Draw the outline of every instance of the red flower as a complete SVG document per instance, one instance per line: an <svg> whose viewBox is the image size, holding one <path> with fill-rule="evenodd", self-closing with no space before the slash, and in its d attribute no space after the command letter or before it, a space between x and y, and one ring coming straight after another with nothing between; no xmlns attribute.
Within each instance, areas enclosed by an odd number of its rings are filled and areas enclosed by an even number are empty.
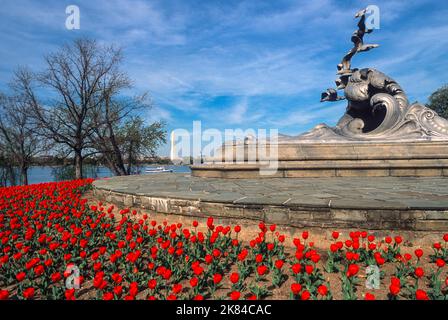
<svg viewBox="0 0 448 320"><path fill-rule="evenodd" d="M204 297L201 295L200 294L196 295L193 299L194 300L204 300Z"/></svg>
<svg viewBox="0 0 448 320"><path fill-rule="evenodd" d="M115 282L113 283L119 284L121 283L123 278L122 277L120 274L116 273L114 273L111 277L111 279Z"/></svg>
<svg viewBox="0 0 448 320"><path fill-rule="evenodd" d="M333 231L332 234L332 238L336 240L337 239L339 238L339 232L335 231Z"/></svg>
<svg viewBox="0 0 448 320"><path fill-rule="evenodd" d="M399 293L401 288L399 288L401 287L393 284L392 283L389 287L390 294L394 296L397 296Z"/></svg>
<svg viewBox="0 0 448 320"><path fill-rule="evenodd" d="M65 296L66 300L75 300L75 289L66 289L65 292Z"/></svg>
<svg viewBox="0 0 448 320"><path fill-rule="evenodd" d="M107 300L113 300L114 298L114 294L110 292L107 292L103 294L103 300L109 301Z"/></svg>
<svg viewBox="0 0 448 320"><path fill-rule="evenodd" d="M123 289L123 287L121 286L115 286L113 290L114 294L118 297L122 295Z"/></svg>
<svg viewBox="0 0 448 320"><path fill-rule="evenodd" d="M365 295L364 300L375 300L375 296L374 295L367 292Z"/></svg>
<svg viewBox="0 0 448 320"><path fill-rule="evenodd" d="M394 239L396 243L396 244L400 244L402 241L402 237L400 236L396 236Z"/></svg>
<svg viewBox="0 0 448 320"><path fill-rule="evenodd" d="M239 279L239 274L234 272L234 274L233 272L230 276L230 281L234 284L238 283Z"/></svg>
<svg viewBox="0 0 448 320"><path fill-rule="evenodd" d="M213 261L213 256L209 254L207 254L204 259L205 259L206 264L211 264Z"/></svg>
<svg viewBox="0 0 448 320"><path fill-rule="evenodd" d="M230 293L230 296L231 300L239 300L241 295L242 294L238 291L234 291Z"/></svg>
<svg viewBox="0 0 448 320"><path fill-rule="evenodd" d="M241 231L241 227L238 225L237 224L234 228L234 230L237 234L238 233Z"/></svg>
<svg viewBox="0 0 448 320"><path fill-rule="evenodd" d="M300 292L302 288L302 286L298 283L294 283L292 284L291 285L291 290L294 295L298 295Z"/></svg>
<svg viewBox="0 0 448 320"><path fill-rule="evenodd" d="M138 294L138 286L137 282L132 282L129 287L129 295L130 295L134 297Z"/></svg>
<svg viewBox="0 0 448 320"><path fill-rule="evenodd" d="M421 268L419 267L415 269L414 273L417 278L421 278L424 274L424 270Z"/></svg>
<svg viewBox="0 0 448 320"><path fill-rule="evenodd" d="M261 265L257 267L257 272L259 276L261 276L265 274L268 270L268 269L265 265Z"/></svg>
<svg viewBox="0 0 448 320"><path fill-rule="evenodd" d="M0 300L7 300L9 297L9 292L6 290L1 290L0 288Z"/></svg>
<svg viewBox="0 0 448 320"><path fill-rule="evenodd" d="M305 268L305 270L307 274L311 274L313 272L314 268L312 265L306 265Z"/></svg>
<svg viewBox="0 0 448 320"><path fill-rule="evenodd" d="M292 267L292 270L294 274L296 274L300 273L302 266L301 268L301 264L297 263L298 264L294 264Z"/></svg>
<svg viewBox="0 0 448 320"><path fill-rule="evenodd" d="M152 290L156 288L157 284L157 280L156 279L152 279L148 281L148 288Z"/></svg>
<svg viewBox="0 0 448 320"><path fill-rule="evenodd" d="M356 264L350 264L347 271L347 277L351 277L356 275L357 274L359 270L359 266Z"/></svg>
<svg viewBox="0 0 448 320"><path fill-rule="evenodd" d="M281 269L283 267L284 263L284 261L282 260L276 260L275 262L275 266L277 269Z"/></svg>
<svg viewBox="0 0 448 320"><path fill-rule="evenodd" d="M416 257L419 259L421 258L423 254L423 250L421 249L416 249L415 252Z"/></svg>
<svg viewBox="0 0 448 320"><path fill-rule="evenodd" d="M315 254L311 255L310 259L315 263L318 263L320 259L320 255L318 254Z"/></svg>
<svg viewBox="0 0 448 320"><path fill-rule="evenodd" d="M34 273L38 276L42 275L44 272L44 267L41 265L39 265L34 268Z"/></svg>
<svg viewBox="0 0 448 320"><path fill-rule="evenodd" d="M193 270L194 274L198 276L202 274L204 270L202 267L198 266L194 267Z"/></svg>
<svg viewBox="0 0 448 320"><path fill-rule="evenodd" d="M217 273L215 275L214 273L213 280L213 281L215 285L220 283L222 280L222 275Z"/></svg>
<svg viewBox="0 0 448 320"><path fill-rule="evenodd" d="M302 234L302 238L305 240L308 239L309 235L308 231L304 231Z"/></svg>
<svg viewBox="0 0 448 320"><path fill-rule="evenodd" d="M327 295L328 291L327 287L324 285L320 285L317 290L317 291L320 295L325 296Z"/></svg>
<svg viewBox="0 0 448 320"><path fill-rule="evenodd" d="M444 260L439 258L439 259L436 260L436 265L440 268L442 268L446 264Z"/></svg>
<svg viewBox="0 0 448 320"><path fill-rule="evenodd" d="M182 290L182 285L180 284L174 284L172 288L173 293L176 294L180 293Z"/></svg>
<svg viewBox="0 0 448 320"><path fill-rule="evenodd" d="M55 283L61 280L62 278L61 274L58 272L56 272L52 274L51 277L52 282Z"/></svg>
<svg viewBox="0 0 448 320"><path fill-rule="evenodd" d="M23 297L26 299L31 299L33 298L35 293L35 289L32 287L30 287L28 288L23 291Z"/></svg>
<svg viewBox="0 0 448 320"><path fill-rule="evenodd" d="M310 292L307 290L306 290L302 292L301 296L301 300L309 300L310 296Z"/></svg>
<svg viewBox="0 0 448 320"><path fill-rule="evenodd" d="M213 221L214 221L212 217L209 217L207 220L207 225L210 230L213 230L214 228Z"/></svg>
<svg viewBox="0 0 448 320"><path fill-rule="evenodd" d="M17 281L21 282L22 281L25 279L26 275L26 273L24 272L20 272L16 274L16 277Z"/></svg>
<svg viewBox="0 0 448 320"><path fill-rule="evenodd" d="M190 282L191 287L195 287L197 286L199 281L198 278L194 277L195 278L191 278L189 282Z"/></svg>
<svg viewBox="0 0 448 320"><path fill-rule="evenodd" d="M429 298L427 294L424 290L418 289L415 294L416 294L416 299L419 300L429 300Z"/></svg>
<svg viewBox="0 0 448 320"><path fill-rule="evenodd" d="M391 283L392 285L400 287L401 285L400 279L396 277L391 277Z"/></svg>

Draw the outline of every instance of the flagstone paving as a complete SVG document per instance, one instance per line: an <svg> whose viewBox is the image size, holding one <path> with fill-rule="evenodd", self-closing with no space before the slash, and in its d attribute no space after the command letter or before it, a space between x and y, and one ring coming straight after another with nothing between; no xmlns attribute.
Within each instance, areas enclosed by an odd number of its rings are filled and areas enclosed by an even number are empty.
<svg viewBox="0 0 448 320"><path fill-rule="evenodd" d="M170 173L119 177L98 180L94 182L94 193L97 198L129 207L139 207L161 213L200 217L214 216L225 219L239 219L262 220L267 222L296 227L345 228L361 228L391 230L398 229L420 231L448 231L448 178L440 177L381 177L295 178L229 179L191 177L188 173Z"/></svg>
<svg viewBox="0 0 448 320"><path fill-rule="evenodd" d="M373 178L305 178L239 179L225 179L192 177L188 174L172 173L120 177L98 180L94 182L96 188L134 195L156 196L213 202L229 203L264 204L270 205L299 204L309 206L327 206L337 208L432 208L448 208L448 178L377 177Z"/></svg>

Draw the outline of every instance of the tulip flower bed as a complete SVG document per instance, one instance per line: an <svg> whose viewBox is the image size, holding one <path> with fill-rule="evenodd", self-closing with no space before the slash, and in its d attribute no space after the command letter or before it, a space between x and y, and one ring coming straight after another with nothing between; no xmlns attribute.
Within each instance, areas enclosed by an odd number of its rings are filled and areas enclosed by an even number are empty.
<svg viewBox="0 0 448 320"><path fill-rule="evenodd" d="M0 188L0 299L127 299L303 299L424 299L448 299L445 264L448 260L447 235L433 246L429 255L418 248L406 253L402 245L403 239L399 236L377 239L366 231L352 231L345 240L337 231L332 233L332 239L326 252L316 249L307 231L291 239L280 233L275 225L260 223L258 235L249 241L241 241L241 226L220 226L210 217L202 228L195 220L191 225L171 224L165 221L158 223L149 214L127 209L119 209L99 203L92 205L82 195L90 187L92 179L74 181L18 187ZM378 266L381 290L365 290L365 271L367 266ZM80 288L67 288L66 281L72 278L75 267L79 270Z"/></svg>

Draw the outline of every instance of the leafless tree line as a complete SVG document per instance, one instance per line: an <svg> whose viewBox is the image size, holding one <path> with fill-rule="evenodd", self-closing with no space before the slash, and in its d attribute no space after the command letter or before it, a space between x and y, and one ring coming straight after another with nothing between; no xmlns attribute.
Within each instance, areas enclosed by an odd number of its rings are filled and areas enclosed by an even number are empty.
<svg viewBox="0 0 448 320"><path fill-rule="evenodd" d="M132 82L126 73L121 70L123 57L121 48L102 45L93 40L82 38L62 47L56 52L45 56L45 67L43 71L34 72L24 66L17 69L10 84L10 93L0 95L0 164L6 169L14 167L20 169L21 183L28 184L27 171L36 156L45 152L58 150L73 158L76 178L83 177L83 160L90 156L97 156L115 175L128 175L139 158L143 156L153 155L160 144L165 142L166 136L163 122L146 123L141 115L147 114L153 105L147 94L129 97L123 92L132 88Z"/></svg>

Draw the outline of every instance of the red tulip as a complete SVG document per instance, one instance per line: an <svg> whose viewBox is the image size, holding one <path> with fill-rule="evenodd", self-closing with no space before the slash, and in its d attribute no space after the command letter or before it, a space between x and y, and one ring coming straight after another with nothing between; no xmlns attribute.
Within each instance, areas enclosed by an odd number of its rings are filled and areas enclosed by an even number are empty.
<svg viewBox="0 0 448 320"><path fill-rule="evenodd" d="M265 274L268 270L268 269L265 265L261 265L257 267L257 272L259 276L261 276Z"/></svg>
<svg viewBox="0 0 448 320"><path fill-rule="evenodd" d="M294 295L298 295L302 289L302 286L298 283L293 283L291 286L291 290Z"/></svg>
<svg viewBox="0 0 448 320"><path fill-rule="evenodd" d="M62 278L61 274L59 272L55 272L57 273L53 273L51 276L51 279L53 283L55 283L61 280Z"/></svg>
<svg viewBox="0 0 448 320"><path fill-rule="evenodd" d="M446 264L444 260L439 258L439 259L436 260L436 265L440 268L442 268Z"/></svg>
<svg viewBox="0 0 448 320"><path fill-rule="evenodd" d="M421 258L423 254L423 250L421 249L416 249L415 252L416 257L419 259Z"/></svg>
<svg viewBox="0 0 448 320"><path fill-rule="evenodd" d="M114 297L113 293L109 292L107 292L103 294L103 300L113 300L114 298Z"/></svg>
<svg viewBox="0 0 448 320"><path fill-rule="evenodd" d="M20 272L16 274L16 277L17 281L21 282L22 281L24 280L26 276L25 272Z"/></svg>
<svg viewBox="0 0 448 320"><path fill-rule="evenodd" d="M328 291L327 287L324 285L320 285L317 290L317 291L320 295L325 296L327 295Z"/></svg>
<svg viewBox="0 0 448 320"><path fill-rule="evenodd" d="M359 266L356 264L350 264L347 271L347 277L351 277L356 275L357 274L359 270Z"/></svg>
<svg viewBox="0 0 448 320"><path fill-rule="evenodd" d="M310 292L306 290L302 292L301 296L301 300L309 300L310 296Z"/></svg>
<svg viewBox="0 0 448 320"><path fill-rule="evenodd" d="M306 265L305 268L305 270L307 274L311 274L313 272L314 268L312 265Z"/></svg>
<svg viewBox="0 0 448 320"><path fill-rule="evenodd" d="M213 281L215 285L220 283L222 280L222 275L217 273L218 274L214 274L213 279Z"/></svg>
<svg viewBox="0 0 448 320"><path fill-rule="evenodd" d="M239 300L241 293L238 291L234 291L230 293L230 296L231 300Z"/></svg>
<svg viewBox="0 0 448 320"><path fill-rule="evenodd" d="M180 293L182 290L182 285L180 284L174 284L172 288L173 293L176 294Z"/></svg>
<svg viewBox="0 0 448 320"><path fill-rule="evenodd" d="M32 287L30 287L28 288L23 291L23 297L26 299L31 299L33 298L35 293L35 289Z"/></svg>
<svg viewBox="0 0 448 320"><path fill-rule="evenodd" d="M65 292L65 296L66 300L75 300L75 289L66 289Z"/></svg>
<svg viewBox="0 0 448 320"><path fill-rule="evenodd" d="M9 297L9 292L6 290L4 290L0 289L0 300L7 300Z"/></svg>
<svg viewBox="0 0 448 320"><path fill-rule="evenodd" d="M419 267L415 269L414 273L417 278L421 278L424 274L424 270L421 268Z"/></svg>
<svg viewBox="0 0 448 320"><path fill-rule="evenodd" d="M392 284L389 287L390 293L391 295L396 296L399 294L400 290L400 286L399 286Z"/></svg>
<svg viewBox="0 0 448 320"><path fill-rule="evenodd" d="M366 292L364 299L365 300L375 300L375 296L373 294L367 293Z"/></svg>
<svg viewBox="0 0 448 320"><path fill-rule="evenodd" d="M281 269L283 267L284 263L284 261L282 260L276 260L275 262L275 266L277 269Z"/></svg>
<svg viewBox="0 0 448 320"><path fill-rule="evenodd" d="M230 276L230 281L234 284L238 283L239 279L239 274L234 272L234 274L233 272Z"/></svg>
<svg viewBox="0 0 448 320"><path fill-rule="evenodd" d="M120 297L121 296L123 291L123 287L121 286L115 286L113 290L114 294L118 297Z"/></svg>
<svg viewBox="0 0 448 320"><path fill-rule="evenodd" d="M417 289L415 295L416 293L416 299L419 300L429 300L429 298L426 292L420 289Z"/></svg>

